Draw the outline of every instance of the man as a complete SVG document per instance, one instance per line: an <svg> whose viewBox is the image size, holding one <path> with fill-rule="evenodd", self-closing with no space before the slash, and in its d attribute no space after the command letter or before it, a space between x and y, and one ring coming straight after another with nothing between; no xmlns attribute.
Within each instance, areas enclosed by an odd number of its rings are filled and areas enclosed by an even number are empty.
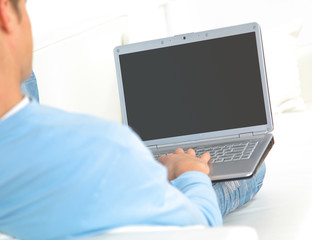
<svg viewBox="0 0 312 240"><path fill-rule="evenodd" d="M210 170L208 165L209 153L205 153L198 159L193 149L186 151L178 149L172 154L160 157L159 162L155 161L149 151L131 130L116 123L103 121L93 117L69 113L43 106L23 96L20 90L20 84L30 76L32 66L32 39L30 22L25 7L26 0L0 0L0 171L0 232L22 239L56 239L75 238L100 233L118 227L130 225L176 225L180 226L200 224L210 226L222 226L222 218L219 207L223 205L219 198L219 206L211 181L208 176ZM228 191L221 185L217 185L220 191ZM234 207L226 206L225 210L237 208L238 204Z"/></svg>

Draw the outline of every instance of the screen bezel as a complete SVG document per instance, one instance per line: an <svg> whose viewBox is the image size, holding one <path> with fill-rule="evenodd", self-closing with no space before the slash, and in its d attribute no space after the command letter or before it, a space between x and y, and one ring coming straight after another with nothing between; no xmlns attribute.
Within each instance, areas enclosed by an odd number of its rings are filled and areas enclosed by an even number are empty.
<svg viewBox="0 0 312 240"><path fill-rule="evenodd" d="M128 125L127 112L124 94L123 84L119 56L125 54L138 52L179 45L202 41L248 33L255 32L258 55L259 65L261 77L265 109L267 124L233 129L187 135L176 137L172 137L153 140L143 141L148 146L170 144L178 142L185 142L209 139L214 139L221 138L225 136L235 136L246 133L262 133L271 132L273 129L273 123L267 78L260 26L256 23L250 23L241 25L218 29L195 33L190 33L172 37L138 43L120 46L116 47L114 50L117 78L118 82L123 124Z"/></svg>

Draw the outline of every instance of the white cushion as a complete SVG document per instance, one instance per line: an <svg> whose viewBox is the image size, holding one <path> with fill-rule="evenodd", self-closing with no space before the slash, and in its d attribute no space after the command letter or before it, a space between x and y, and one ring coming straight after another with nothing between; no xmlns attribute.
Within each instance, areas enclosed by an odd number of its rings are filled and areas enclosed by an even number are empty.
<svg viewBox="0 0 312 240"><path fill-rule="evenodd" d="M43 104L63 109L69 111L89 114L112 120L121 121L121 115L116 75L114 65L113 48L122 43L122 36L121 29L124 23L123 17L111 22L100 24L100 25L82 32L78 32L73 36L53 43L45 47L35 50L33 67L37 78L39 91L40 101Z"/></svg>
<svg viewBox="0 0 312 240"><path fill-rule="evenodd" d="M149 240L173 240L177 239L182 240L206 240L210 239L227 240L256 240L258 239L256 231L252 228L244 226L227 227L209 228L201 226L182 227L166 226L168 227L154 226L129 226L127 227L119 228L106 233L80 239L83 240ZM14 239L7 236L0 234L0 240L9 240Z"/></svg>
<svg viewBox="0 0 312 240"><path fill-rule="evenodd" d="M7 235L0 233L0 240L10 240L15 239Z"/></svg>
<svg viewBox="0 0 312 240"><path fill-rule="evenodd" d="M196 227L158 227L160 226L152 227L144 227L127 227L111 231L107 233L92 237L84 238L84 240L99 240L103 239L108 240L157 240L173 240L177 239L182 240L202 240L213 239L224 240L228 239L235 240L254 240L258 239L257 234L255 230L249 227L240 226L232 227L218 227L214 228Z"/></svg>

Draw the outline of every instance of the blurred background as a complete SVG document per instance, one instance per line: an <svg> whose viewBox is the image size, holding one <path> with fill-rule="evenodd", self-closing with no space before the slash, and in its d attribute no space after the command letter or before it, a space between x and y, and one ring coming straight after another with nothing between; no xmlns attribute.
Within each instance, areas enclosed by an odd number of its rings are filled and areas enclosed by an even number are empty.
<svg viewBox="0 0 312 240"><path fill-rule="evenodd" d="M208 0L92 0L32 0L26 2L33 28L34 48L34 56L33 67L37 78L41 103L71 111L91 114L104 118L121 122L120 106L113 54L113 48L119 45L160 38L191 32L195 32L251 22L257 22L261 25L273 113L277 114L300 111L308 111L312 109L312 17L310 13L312 9L312 1L308 0L220 0L216 1Z"/></svg>

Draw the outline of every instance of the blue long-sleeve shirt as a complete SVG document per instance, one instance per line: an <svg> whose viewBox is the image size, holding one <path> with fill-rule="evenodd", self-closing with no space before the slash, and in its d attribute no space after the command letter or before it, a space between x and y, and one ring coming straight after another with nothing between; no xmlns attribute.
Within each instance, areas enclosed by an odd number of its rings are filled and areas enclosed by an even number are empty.
<svg viewBox="0 0 312 240"><path fill-rule="evenodd" d="M90 116L67 113L53 108L42 106L33 101L30 104L12 116L0 122L0 231L18 238L28 240L37 240L67 239L100 233L111 229L128 225L176 225L180 226L200 224L212 226L218 226L222 224L222 219L214 191L210 180L205 174L198 172L186 172L170 183L167 180L167 170L154 159L152 155L135 133L120 124L101 120Z"/></svg>

